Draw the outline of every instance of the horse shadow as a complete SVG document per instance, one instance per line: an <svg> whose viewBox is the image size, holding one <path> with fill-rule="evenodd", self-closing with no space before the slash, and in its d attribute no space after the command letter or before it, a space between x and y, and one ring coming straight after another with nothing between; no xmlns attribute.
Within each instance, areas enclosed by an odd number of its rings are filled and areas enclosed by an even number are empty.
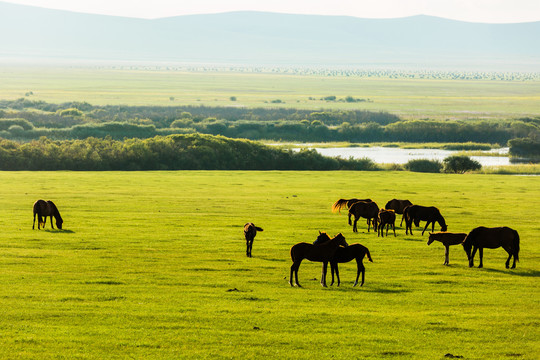
<svg viewBox="0 0 540 360"><path fill-rule="evenodd" d="M74 234L75 232L71 230L65 229L42 229L41 231L47 232L48 233L69 234Z"/></svg>
<svg viewBox="0 0 540 360"><path fill-rule="evenodd" d="M514 269L513 270L507 269L504 270L487 268L483 268L484 272L485 271L501 274L506 274L514 276L529 277L540 277L540 271L538 270L520 270L518 271Z"/></svg>

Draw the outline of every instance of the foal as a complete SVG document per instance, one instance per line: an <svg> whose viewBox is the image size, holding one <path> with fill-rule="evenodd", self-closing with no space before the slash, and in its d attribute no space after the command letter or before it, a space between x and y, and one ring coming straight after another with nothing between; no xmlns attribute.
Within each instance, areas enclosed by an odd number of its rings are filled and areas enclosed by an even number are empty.
<svg viewBox="0 0 540 360"><path fill-rule="evenodd" d="M445 260L444 265L449 265L449 246L454 245L462 244L465 239L467 235L466 233L458 233L440 232L434 233L430 232L428 241L426 245L429 245L436 240L442 243L445 247Z"/></svg>
<svg viewBox="0 0 540 360"><path fill-rule="evenodd" d="M386 224L386 237L388 234L388 229L391 224L392 227L394 232L394 236L396 236L395 228L395 224L396 216L394 210L381 209L378 214L379 225L378 226L378 236L384 236L384 227Z"/></svg>
<svg viewBox="0 0 540 360"><path fill-rule="evenodd" d="M251 223L246 223L244 226L244 236L246 240L246 256L248 257L252 257L252 247L254 239L256 235L257 231L263 231L263 229L254 225L254 224L250 222Z"/></svg>

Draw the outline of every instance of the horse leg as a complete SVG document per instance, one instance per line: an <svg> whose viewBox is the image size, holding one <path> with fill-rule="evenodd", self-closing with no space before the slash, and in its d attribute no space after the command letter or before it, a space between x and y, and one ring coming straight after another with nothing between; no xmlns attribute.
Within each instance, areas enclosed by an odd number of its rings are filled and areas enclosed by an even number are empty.
<svg viewBox="0 0 540 360"><path fill-rule="evenodd" d="M34 230L35 227L36 213L34 213L33 220L33 225L32 229ZM39 228L39 224L38 222L38 226Z"/></svg>
<svg viewBox="0 0 540 360"><path fill-rule="evenodd" d="M392 223L392 225L395 238L396 236L395 227L395 223Z"/></svg>
<svg viewBox="0 0 540 360"><path fill-rule="evenodd" d="M352 225L351 220L351 214L349 211L348 216L348 222L349 226Z"/></svg>
<svg viewBox="0 0 540 360"><path fill-rule="evenodd" d="M335 267L336 269L336 264L334 262L330 262L331 269L332 279L330 286L332 286L334 283L334 275L336 270Z"/></svg>
<svg viewBox="0 0 540 360"><path fill-rule="evenodd" d="M402 227L402 224L405 217L405 214L402 214L402 218L400 223L400 227Z"/></svg>
<svg viewBox="0 0 540 360"><path fill-rule="evenodd" d="M358 231L357 228L357 224L358 218L355 217L355 219L353 225L353 232L357 232Z"/></svg>
<svg viewBox="0 0 540 360"><path fill-rule="evenodd" d="M293 287L295 283L293 283L293 272L295 277L296 285L299 287L301 287L299 283L298 282L298 270L302 259L298 261L294 261L290 269L290 279L289 284Z"/></svg>
<svg viewBox="0 0 540 360"><path fill-rule="evenodd" d="M327 287L326 283L326 279L327 269L328 262L324 261L326 262L323 262L323 266L321 280L321 284L323 287Z"/></svg>
<svg viewBox="0 0 540 360"><path fill-rule="evenodd" d="M444 265L449 265L449 245L445 244L445 260Z"/></svg>
<svg viewBox="0 0 540 360"><path fill-rule="evenodd" d="M481 246L479 249L479 253L480 263L478 267L479 268L483 268L483 249Z"/></svg>
<svg viewBox="0 0 540 360"><path fill-rule="evenodd" d="M339 274L338 263L336 262L330 264L333 265L334 270L337 278L337 286L341 285L340 284L340 278Z"/></svg>
<svg viewBox="0 0 540 360"><path fill-rule="evenodd" d="M474 265L474 257L476 253L476 252L478 249L478 247L474 246L471 254L469 260L469 267L473 267Z"/></svg>
<svg viewBox="0 0 540 360"><path fill-rule="evenodd" d="M423 231L422 232L422 237L424 233L430 223L430 222L429 220L426 224L426 226L425 226Z"/></svg>

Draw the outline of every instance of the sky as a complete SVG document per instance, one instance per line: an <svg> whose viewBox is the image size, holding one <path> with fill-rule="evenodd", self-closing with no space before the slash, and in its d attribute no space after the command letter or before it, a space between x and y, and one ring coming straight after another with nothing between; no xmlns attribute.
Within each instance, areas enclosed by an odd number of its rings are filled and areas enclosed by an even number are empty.
<svg viewBox="0 0 540 360"><path fill-rule="evenodd" d="M151 19L183 15L216 13L246 10L298 14L337 15L344 15L362 18L393 18L417 15L428 15L463 21L489 23L510 23L540 21L540 0L0 0L5 2L87 13Z"/></svg>

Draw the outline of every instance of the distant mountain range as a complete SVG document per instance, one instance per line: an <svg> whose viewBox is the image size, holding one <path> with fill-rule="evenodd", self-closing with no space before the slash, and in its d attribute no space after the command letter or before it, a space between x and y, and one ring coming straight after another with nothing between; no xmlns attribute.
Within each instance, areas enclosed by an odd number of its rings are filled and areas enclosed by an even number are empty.
<svg viewBox="0 0 540 360"><path fill-rule="evenodd" d="M355 67L404 67L515 71L540 71L540 22L509 24L488 24L463 22L427 16L418 16L394 19L367 19L339 16L294 15L257 12L236 12L216 14L182 16L150 20L76 13L0 2L0 58L42 61L74 60L181 63L196 63L232 65Z"/></svg>

